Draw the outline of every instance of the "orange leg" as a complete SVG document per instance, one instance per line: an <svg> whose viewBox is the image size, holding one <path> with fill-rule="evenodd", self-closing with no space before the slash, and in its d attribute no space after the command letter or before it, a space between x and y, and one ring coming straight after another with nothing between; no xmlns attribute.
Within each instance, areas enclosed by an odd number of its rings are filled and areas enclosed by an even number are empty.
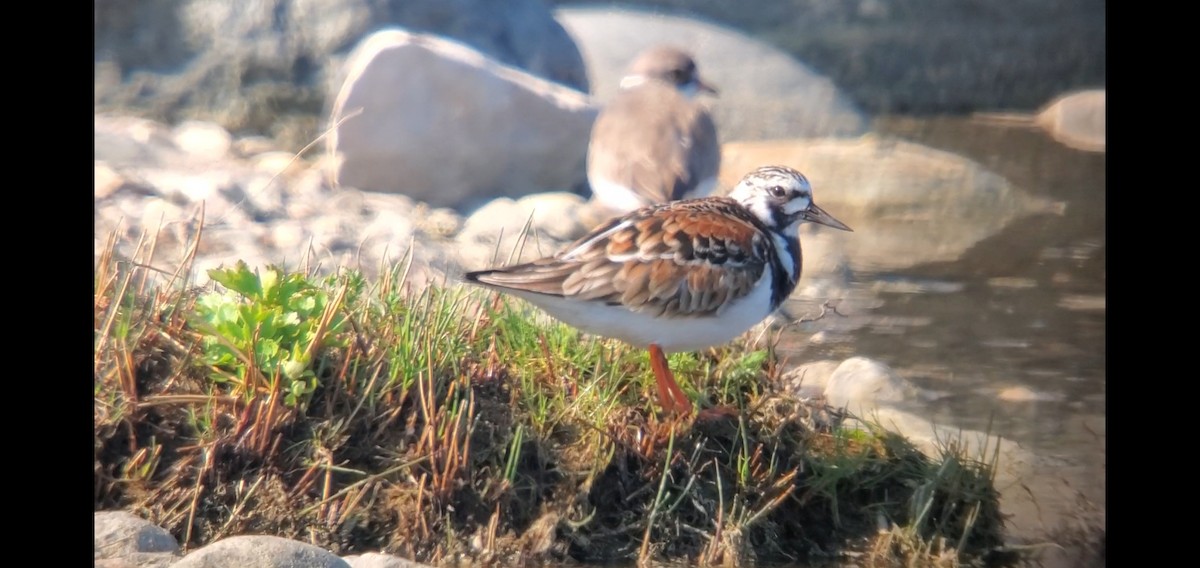
<svg viewBox="0 0 1200 568"><path fill-rule="evenodd" d="M656 344L650 344L649 350L651 365L655 376L660 402L666 412L686 416L691 414L693 406L691 401L678 385L674 378L665 355L661 348Z"/></svg>

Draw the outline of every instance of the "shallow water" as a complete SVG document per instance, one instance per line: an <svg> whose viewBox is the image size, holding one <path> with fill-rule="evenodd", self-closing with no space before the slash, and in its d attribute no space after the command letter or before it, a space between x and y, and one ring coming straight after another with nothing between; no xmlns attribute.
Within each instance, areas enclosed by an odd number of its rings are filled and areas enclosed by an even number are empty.
<svg viewBox="0 0 1200 568"><path fill-rule="evenodd" d="M924 397L899 405L939 424L994 433L1016 442L1042 460L1043 470L1020 481L1026 485L1003 488L1013 517L1008 524L1010 533L1031 542L1060 527L1087 522L1103 526L1106 458L1105 214L1106 154L1083 152L1064 147L1036 128L964 118L880 118L875 131L964 156L1003 176L1020 190L1066 204L1059 214L1032 215L1013 222L998 233L972 246L957 260L882 272L854 271L847 295L857 298L840 308L856 325L841 326L833 315L785 334L779 348L781 355L799 362L861 355L884 362L923 390ZM813 306L795 306L796 316Z"/></svg>

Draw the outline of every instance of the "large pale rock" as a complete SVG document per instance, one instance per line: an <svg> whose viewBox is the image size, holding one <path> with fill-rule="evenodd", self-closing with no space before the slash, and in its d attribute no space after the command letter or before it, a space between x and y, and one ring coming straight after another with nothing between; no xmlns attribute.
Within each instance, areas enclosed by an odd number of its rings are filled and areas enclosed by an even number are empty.
<svg viewBox="0 0 1200 568"><path fill-rule="evenodd" d="M558 8L554 14L575 40L586 62L596 98L605 103L616 92L620 79L632 58L644 48L661 43L675 44L693 52L701 75L719 89L719 96L710 106L722 140L855 135L866 133L869 126L865 117L832 82L778 49L735 30L690 18L611 8Z"/></svg>
<svg viewBox="0 0 1200 568"><path fill-rule="evenodd" d="M98 0L94 4L95 109L135 114L173 123L190 117L216 122L232 132L273 135L294 151L320 133L328 101L340 82L339 68L350 47L375 30L394 25L457 38L501 61L575 88L588 89L581 57L568 36L541 0L516 0L499 3L485 0L264 0L252 2L228 2L224 0L184 0L166 3L153 0Z"/></svg>
<svg viewBox="0 0 1200 568"><path fill-rule="evenodd" d="M1035 118L1035 122L1060 142L1072 148L1088 151L1104 152L1106 145L1106 89L1076 92L1059 97L1042 109Z"/></svg>
<svg viewBox="0 0 1200 568"><path fill-rule="evenodd" d="M338 125L329 139L329 151L336 156L334 177L340 184L373 191L401 193L431 205L467 208L498 196L517 196L549 190L569 190L583 183L587 140L596 111L585 95L501 64L458 42L399 30L386 30L372 35L356 48L347 63L347 78L333 106L333 122Z"/></svg>
<svg viewBox="0 0 1200 568"><path fill-rule="evenodd" d="M236 566L242 568L351 568L348 563L327 550L302 542L272 536L258 535L246 535L226 538L191 552L173 566L177 568L222 568Z"/></svg>
<svg viewBox="0 0 1200 568"><path fill-rule="evenodd" d="M955 260L976 243L996 233L1018 219L1037 214L1062 214L1063 205L1025 192L979 164L955 154L904 141L869 135L853 139L788 140L729 143L723 146L722 184L730 186L752 169L765 164L784 164L804 172L813 185L816 203L855 230L851 233L802 225L802 241L807 260L830 254L843 254L854 270L891 270L932 262Z"/></svg>
<svg viewBox="0 0 1200 568"><path fill-rule="evenodd" d="M94 559L122 558L138 553L176 553L179 549L178 543L169 532L148 521L130 513L122 511L105 511L94 513Z"/></svg>

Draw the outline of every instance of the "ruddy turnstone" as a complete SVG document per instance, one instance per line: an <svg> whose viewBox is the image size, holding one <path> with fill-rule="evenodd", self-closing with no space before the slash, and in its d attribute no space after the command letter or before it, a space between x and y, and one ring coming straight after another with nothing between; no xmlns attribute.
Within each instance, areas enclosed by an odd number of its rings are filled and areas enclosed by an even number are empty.
<svg viewBox="0 0 1200 568"><path fill-rule="evenodd" d="M715 196L648 206L607 221L557 254L516 266L465 273L465 280L523 298L556 318L586 332L616 338L636 346L648 348L661 405L670 413L690 414L692 403L673 378L664 352L699 350L731 341L774 312L795 289L803 266L797 225L808 221L848 231L852 229L815 205L809 180L796 170L782 166L764 166L746 175L727 197Z"/></svg>
<svg viewBox="0 0 1200 568"><path fill-rule="evenodd" d="M587 155L587 175L595 200L611 212L622 214L644 206L687 198L708 196L715 187L721 157L716 128L706 108L692 97L701 92L716 94L716 90L700 78L694 60L686 51L670 46L656 46L642 52L634 59L620 85L620 90L598 116L593 127Z"/></svg>

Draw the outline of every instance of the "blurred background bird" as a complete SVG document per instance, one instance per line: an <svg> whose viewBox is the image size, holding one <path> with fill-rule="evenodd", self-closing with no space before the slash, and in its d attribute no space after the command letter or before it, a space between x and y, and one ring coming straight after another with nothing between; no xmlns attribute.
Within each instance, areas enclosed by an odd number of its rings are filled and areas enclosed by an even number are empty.
<svg viewBox="0 0 1200 568"><path fill-rule="evenodd" d="M634 58L620 84L620 90L598 116L592 129L587 156L587 175L594 201L612 214L626 213L643 206L682 199L707 196L715 189L721 156L715 124L707 109L696 97L700 93L716 94L718 90L703 81L691 54L675 46L659 45L645 50Z"/></svg>

